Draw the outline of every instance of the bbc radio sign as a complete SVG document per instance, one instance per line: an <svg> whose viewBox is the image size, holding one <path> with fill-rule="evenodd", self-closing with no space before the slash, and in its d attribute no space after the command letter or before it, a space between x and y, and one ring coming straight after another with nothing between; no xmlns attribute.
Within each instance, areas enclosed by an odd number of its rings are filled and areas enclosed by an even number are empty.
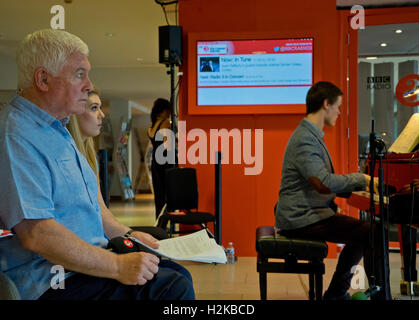
<svg viewBox="0 0 419 320"><path fill-rule="evenodd" d="M376 89L380 90L381 89L387 89L387 90L392 88L391 81L391 76L370 76L368 77L367 78L367 90Z"/></svg>

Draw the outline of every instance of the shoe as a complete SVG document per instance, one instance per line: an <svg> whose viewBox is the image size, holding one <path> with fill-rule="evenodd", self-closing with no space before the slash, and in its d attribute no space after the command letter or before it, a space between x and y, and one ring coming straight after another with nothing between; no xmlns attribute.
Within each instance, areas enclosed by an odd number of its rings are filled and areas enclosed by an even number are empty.
<svg viewBox="0 0 419 320"><path fill-rule="evenodd" d="M349 293L346 292L345 294L338 296L332 294L327 291L326 291L323 297L323 300L350 300L351 297L350 297Z"/></svg>

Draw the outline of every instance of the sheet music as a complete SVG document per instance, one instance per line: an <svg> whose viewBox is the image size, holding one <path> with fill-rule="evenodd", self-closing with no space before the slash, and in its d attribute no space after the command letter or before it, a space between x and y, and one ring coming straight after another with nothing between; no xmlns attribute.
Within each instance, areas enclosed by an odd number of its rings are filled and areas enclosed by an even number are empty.
<svg viewBox="0 0 419 320"><path fill-rule="evenodd" d="M204 252L212 251L213 247L207 234L206 230L202 230L195 233L186 236L169 239L161 240L159 250L164 253L169 253L175 256L191 257L193 256L202 254Z"/></svg>
<svg viewBox="0 0 419 320"><path fill-rule="evenodd" d="M414 148L419 142L419 113L414 113L411 117L405 127L391 147L389 148L388 152L401 153L408 153L412 152Z"/></svg>
<svg viewBox="0 0 419 320"><path fill-rule="evenodd" d="M136 242L145 247L150 251L158 255L166 257L175 260L186 260L211 263L211 262L226 263L226 256L223 248L216 243L214 239L209 238L207 232L204 228L203 230L184 236L167 239L159 241L159 249L153 249L135 238L131 237L129 239Z"/></svg>

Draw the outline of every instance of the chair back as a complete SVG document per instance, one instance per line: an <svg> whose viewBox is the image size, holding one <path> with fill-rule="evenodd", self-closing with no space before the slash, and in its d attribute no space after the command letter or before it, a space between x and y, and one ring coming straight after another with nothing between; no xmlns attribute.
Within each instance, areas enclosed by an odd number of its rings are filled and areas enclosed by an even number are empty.
<svg viewBox="0 0 419 320"><path fill-rule="evenodd" d="M109 209L109 197L110 193L109 191L110 189L108 171L108 150L106 149L100 149L97 154L98 158L99 174L100 188L105 204Z"/></svg>
<svg viewBox="0 0 419 320"><path fill-rule="evenodd" d="M165 170L165 175L166 199L167 207L168 211L172 211L177 209L181 210L184 209L189 210L198 208L198 191L197 182L196 169L192 168L180 168L176 167Z"/></svg>

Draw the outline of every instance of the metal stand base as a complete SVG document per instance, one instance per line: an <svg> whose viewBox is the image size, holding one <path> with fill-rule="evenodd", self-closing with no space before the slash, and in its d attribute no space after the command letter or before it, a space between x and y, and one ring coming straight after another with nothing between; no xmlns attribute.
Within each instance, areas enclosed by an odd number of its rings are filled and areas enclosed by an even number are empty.
<svg viewBox="0 0 419 320"><path fill-rule="evenodd" d="M419 298L419 282L409 281L401 281L400 284L400 291L402 295L414 296L418 296Z"/></svg>

